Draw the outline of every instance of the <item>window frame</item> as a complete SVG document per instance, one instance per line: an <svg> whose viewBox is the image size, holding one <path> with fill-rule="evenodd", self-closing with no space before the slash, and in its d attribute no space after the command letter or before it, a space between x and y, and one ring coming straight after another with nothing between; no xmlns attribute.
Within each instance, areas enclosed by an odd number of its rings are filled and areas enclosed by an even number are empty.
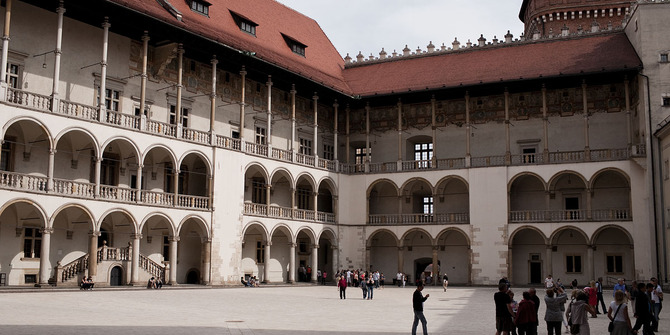
<svg viewBox="0 0 670 335"><path fill-rule="evenodd" d="M250 35L256 37L256 32L258 24L251 20L235 12L230 11L231 16L240 30L240 31Z"/></svg>
<svg viewBox="0 0 670 335"><path fill-rule="evenodd" d="M309 206L310 202L310 199L312 191L310 189L303 187L298 187L297 186L295 195L296 197L296 205L297 209L306 210L310 210Z"/></svg>
<svg viewBox="0 0 670 335"><path fill-rule="evenodd" d="M571 253L573 254L565 254L565 269L566 274L579 274L583 273L583 258L581 254L577 254ZM569 264L568 260L572 257L572 269L568 268ZM576 260L579 259L579 269L577 269L577 264Z"/></svg>
<svg viewBox="0 0 670 335"><path fill-rule="evenodd" d="M255 143L261 145L266 145L267 143L267 129L264 127L259 126L255 126L255 136L254 134Z"/></svg>
<svg viewBox="0 0 670 335"><path fill-rule="evenodd" d="M41 255L41 245L42 235L41 228L35 227L23 227L23 255L22 259L39 259ZM29 255L26 255L27 247L26 242L30 242ZM30 232L30 235L27 234Z"/></svg>
<svg viewBox="0 0 670 335"><path fill-rule="evenodd" d="M419 143L413 143L414 162L417 162L417 168L431 168L432 159L434 154L433 147L433 142L421 142Z"/></svg>
<svg viewBox="0 0 670 335"><path fill-rule="evenodd" d="M324 144L323 149L323 158L327 160L334 160L334 145L328 144Z"/></svg>
<svg viewBox="0 0 670 335"><path fill-rule="evenodd" d="M211 5L211 3L205 1L199 0L190 0L189 7L192 11L205 16L209 17L209 8Z"/></svg>
<svg viewBox="0 0 670 335"><path fill-rule="evenodd" d="M299 140L299 153L307 156L311 156L313 153L313 141L310 139L302 137L300 137Z"/></svg>
<svg viewBox="0 0 670 335"><path fill-rule="evenodd" d="M23 79L25 67L25 60L29 55L24 53L10 50L8 50L6 79L4 78L8 86L11 88L22 90L23 86ZM10 70L12 65L16 66L17 73L13 76L11 75ZM10 85L10 78L12 77L16 78L16 86Z"/></svg>
<svg viewBox="0 0 670 335"><path fill-rule="evenodd" d="M297 40L288 36L284 34L282 34L289 49L295 54L299 55L303 57L306 57L306 53L307 45L297 41Z"/></svg>
<svg viewBox="0 0 670 335"><path fill-rule="evenodd" d="M617 253L607 253L605 256L605 270L607 274L614 274L619 275L624 273L624 259L623 254ZM614 271L610 271L610 257L612 258L612 270ZM620 268L618 269L617 268L617 258L619 258L619 263ZM617 270L621 270L619 271L615 271Z"/></svg>

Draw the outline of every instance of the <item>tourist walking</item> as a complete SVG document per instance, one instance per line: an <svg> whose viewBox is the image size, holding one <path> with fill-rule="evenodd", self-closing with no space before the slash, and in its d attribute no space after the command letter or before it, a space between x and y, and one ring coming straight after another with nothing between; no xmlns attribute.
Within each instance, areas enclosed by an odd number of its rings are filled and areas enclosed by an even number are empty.
<svg viewBox="0 0 670 335"><path fill-rule="evenodd" d="M653 277L650 280L653 287L651 294L651 307L653 314L652 325L652 329L654 332L658 332L658 325L659 315L662 308L663 293L661 287L658 283L657 278Z"/></svg>
<svg viewBox="0 0 670 335"><path fill-rule="evenodd" d="M569 321L568 322L572 324L571 329L571 334L590 335L590 331L587 313L590 313L594 318L596 315L595 310L588 302L588 295L583 291L577 291L576 298L570 305L566 312L566 317Z"/></svg>
<svg viewBox="0 0 670 335"><path fill-rule="evenodd" d="M547 289L544 299L546 306L546 310L544 319L547 326L548 335L561 335L561 325L563 321L563 315L562 308L567 300L567 295L561 287L555 287L551 289Z"/></svg>
<svg viewBox="0 0 670 335"><path fill-rule="evenodd" d="M601 306L603 311L602 314L605 314L606 309L603 297L602 278L603 277L599 277L596 282L596 293L597 297L596 306L596 314L600 314L598 307Z"/></svg>
<svg viewBox="0 0 670 335"><path fill-rule="evenodd" d="M338 286L340 297L340 299L346 299L346 295L347 281L345 276L344 275L340 277L338 282Z"/></svg>
<svg viewBox="0 0 670 335"><path fill-rule="evenodd" d="M627 335L632 331L632 327L628 312L627 304L625 302L625 294L621 291L615 291L615 300L610 303L608 310L607 315L611 322L611 326L609 328L610 335Z"/></svg>
<svg viewBox="0 0 670 335"><path fill-rule="evenodd" d="M638 283L637 290L638 290L637 294L635 298L635 309L634 316L636 319L636 321L632 331L636 332L642 328L643 332L641 333L644 335L652 335L653 333L650 323L653 317L650 311L650 301L647 294L646 289L647 284L643 283Z"/></svg>
<svg viewBox="0 0 670 335"><path fill-rule="evenodd" d="M419 321L422 323L423 334L426 335L428 334L427 329L427 322L423 313L423 303L428 299L429 295L423 296L421 292L423 289L423 285L419 282L415 291L413 295L413 301L414 319L412 327L412 335L416 335L416 331Z"/></svg>

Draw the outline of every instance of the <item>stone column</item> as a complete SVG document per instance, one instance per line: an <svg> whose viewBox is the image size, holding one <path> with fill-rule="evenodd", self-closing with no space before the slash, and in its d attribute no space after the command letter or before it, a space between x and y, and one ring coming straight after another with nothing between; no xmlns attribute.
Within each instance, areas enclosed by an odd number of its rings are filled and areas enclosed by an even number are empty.
<svg viewBox="0 0 670 335"><path fill-rule="evenodd" d="M465 166L470 168L471 160L471 135L470 112L470 99L469 92L466 91L465 99L466 115L466 149Z"/></svg>
<svg viewBox="0 0 670 335"><path fill-rule="evenodd" d="M315 219L319 220L318 219L318 192L313 192L313 197L314 215Z"/></svg>
<svg viewBox="0 0 670 335"><path fill-rule="evenodd" d="M42 233L41 246L40 260L39 281L39 285L47 285L50 277L50 269L52 268L50 265L50 241L51 235L55 230L51 227L39 229Z"/></svg>
<svg viewBox="0 0 670 335"><path fill-rule="evenodd" d="M333 158L335 161L339 161L338 150L339 145L338 142L338 110L339 104L337 103L337 99L335 99L334 102L333 106L334 112L334 129L333 134L334 136L333 151L334 149ZM337 165L336 168L338 168Z"/></svg>
<svg viewBox="0 0 670 335"><path fill-rule="evenodd" d="M436 100L434 94L431 99L431 127L432 139L433 153L432 160L431 164L433 168L437 168L437 154L436 156L438 146L437 143L437 136L436 129L437 131L436 118Z"/></svg>
<svg viewBox="0 0 670 335"><path fill-rule="evenodd" d="M102 158L99 157L95 157L95 186L94 195L95 197L99 197L100 193L100 187L101 181L100 183L101 169L101 164Z"/></svg>
<svg viewBox="0 0 670 335"><path fill-rule="evenodd" d="M296 139L295 141L296 133L296 95L297 91L295 89L295 85L293 84L290 92L291 96L291 140L290 149L293 153L293 158L295 161L295 145Z"/></svg>
<svg viewBox="0 0 670 335"><path fill-rule="evenodd" d="M584 124L584 137L585 141L584 156L585 161L590 161L590 156L589 133L589 113L588 108L587 89L587 85L584 79L582 84L583 102Z"/></svg>
<svg viewBox="0 0 670 335"><path fill-rule="evenodd" d="M146 108L146 95L147 77L148 79L147 73L148 51L148 43L150 39L148 35L148 31L144 31L142 38L143 45L142 52L142 72L140 76L141 77L140 98L140 114L141 120L145 120L144 123L146 123L146 119L150 118L150 114L145 116L144 112ZM145 130L145 126L140 126L141 130Z"/></svg>
<svg viewBox="0 0 670 335"><path fill-rule="evenodd" d="M240 72L241 80L241 92L240 111L239 124L240 122L239 131L240 140L243 141L244 139L243 134L244 136L245 118L245 108L246 104L245 100L246 82L246 76L247 72L244 65Z"/></svg>
<svg viewBox="0 0 670 335"><path fill-rule="evenodd" d="M215 54L211 59L212 71L212 86L210 100L211 98L210 109L210 144L216 144L216 138L214 130L215 125L215 121L216 97L217 73L217 67L218 61Z"/></svg>
<svg viewBox="0 0 670 335"><path fill-rule="evenodd" d="M318 165L318 100L319 98L316 92L314 92L313 101L314 120L313 129L314 134L313 135L313 155L315 158L315 163L317 167Z"/></svg>
<svg viewBox="0 0 670 335"><path fill-rule="evenodd" d="M508 245L507 262L507 275L508 279L511 283L515 282L513 280L513 253L513 249L512 245ZM471 261L472 263L472 258Z"/></svg>
<svg viewBox="0 0 670 335"><path fill-rule="evenodd" d="M296 208L296 199L295 194L296 196L296 190L295 188L291 188L290 190L291 194L291 216L292 218L295 217L294 211Z"/></svg>
<svg viewBox="0 0 670 335"><path fill-rule="evenodd" d="M143 164L138 164L137 171L137 176L136 195L136 202L142 202L142 193L141 195L142 189L142 183L143 177L142 179L143 168Z"/></svg>
<svg viewBox="0 0 670 335"><path fill-rule="evenodd" d="M592 191L588 186L585 190L586 202L586 214L588 220L592 219Z"/></svg>
<svg viewBox="0 0 670 335"><path fill-rule="evenodd" d="M312 246L311 264L312 268L311 277L310 279L312 283L317 283L317 277L318 261L318 257L319 245L315 243Z"/></svg>
<svg viewBox="0 0 670 335"><path fill-rule="evenodd" d="M97 257L98 247L98 238L100 235L100 231L91 231L89 234L89 246L88 269L88 276L92 277L93 281L95 281L97 273L98 255Z"/></svg>
<svg viewBox="0 0 670 335"><path fill-rule="evenodd" d="M370 246L366 246L365 250L364 269L366 271L370 271L372 270L371 257L370 258L371 252L371 248Z"/></svg>
<svg viewBox="0 0 670 335"><path fill-rule="evenodd" d="M178 236L169 236L169 250L170 264L169 285L177 285L177 279L176 281L177 273L177 268L178 246L178 242L181 238Z"/></svg>
<svg viewBox="0 0 670 335"><path fill-rule="evenodd" d="M179 201L179 178L180 170L175 166L173 170L174 175L173 175L174 195L174 199L173 206L174 206L178 205Z"/></svg>
<svg viewBox="0 0 670 335"><path fill-rule="evenodd" d="M400 99L399 98L397 105L397 127L398 135L397 142L398 140L397 147L397 157L398 165L400 165L400 169L397 170L401 171L403 157L402 156L402 103Z"/></svg>
<svg viewBox="0 0 670 335"><path fill-rule="evenodd" d="M507 88L505 88L504 94L505 122L506 145L505 159L505 163L510 166L511 160L510 128L509 105L509 92Z"/></svg>
<svg viewBox="0 0 670 335"><path fill-rule="evenodd" d="M542 98L543 110L542 108L543 116L543 140L544 144L543 151L543 163L549 163L548 135L548 120L547 97L547 91L546 86L544 83L542 86Z"/></svg>
<svg viewBox="0 0 670 335"><path fill-rule="evenodd" d="M98 121L102 122L106 120L106 87L107 65L108 44L108 40L109 32L110 25L108 21L108 17L105 17L102 25L103 29L103 45L101 67L101 73L99 99L99 116L98 114L99 120Z"/></svg>
<svg viewBox="0 0 670 335"><path fill-rule="evenodd" d="M595 278L594 271L594 254L595 246L593 245L587 245L587 250L586 273L588 277L589 278Z"/></svg>
<svg viewBox="0 0 670 335"><path fill-rule="evenodd" d="M131 285L136 286L141 284L139 278L139 271L140 249L140 241L143 235L139 233L131 234L132 244L131 268Z"/></svg>
<svg viewBox="0 0 670 335"><path fill-rule="evenodd" d="M335 274L338 272L339 268L339 255L338 250L339 250L337 246L331 245L332 262L331 279L332 277L334 281L336 279Z"/></svg>
<svg viewBox="0 0 670 335"><path fill-rule="evenodd" d="M265 256L263 270L263 278L262 282L265 283L270 283L269 276L269 266L271 258L271 248L272 242L267 240L265 248Z"/></svg>
<svg viewBox="0 0 670 335"><path fill-rule="evenodd" d="M268 75L268 80L266 84L267 86L267 125L266 142L268 146L268 153L271 158L272 152L271 148L272 142L272 111L271 107L272 103L272 99L271 95L272 85L273 85L271 75Z"/></svg>
<svg viewBox="0 0 670 335"><path fill-rule="evenodd" d="M350 108L348 104L345 110L345 146L346 160L345 160L347 164L350 164L350 126L349 122L350 116Z"/></svg>
<svg viewBox="0 0 670 335"><path fill-rule="evenodd" d="M202 244L202 267L201 271L202 275L202 285L208 285L212 282L210 277L211 275L210 269L211 261L211 238L204 238Z"/></svg>
<svg viewBox="0 0 670 335"><path fill-rule="evenodd" d="M627 77L626 77L624 81L625 97L625 109L627 125L627 135L628 143L627 147L630 148L632 147L632 126L630 102L630 94L629 81Z"/></svg>
<svg viewBox="0 0 670 335"><path fill-rule="evenodd" d="M53 177L54 173L55 156L56 150L57 149L50 149L49 154L48 168L47 177L48 177L47 184L47 191L49 192L53 191L54 185Z"/></svg>
<svg viewBox="0 0 670 335"><path fill-rule="evenodd" d="M8 85L6 78L7 73L8 53L10 36L10 26L12 7L12 0L6 0L5 10L5 14L4 27L2 39L2 54L0 60L0 85L2 89L0 96L4 100L6 96L5 92Z"/></svg>
<svg viewBox="0 0 670 335"><path fill-rule="evenodd" d="M544 271L545 274L554 274L553 269L552 250L552 246L553 245L549 244L546 247L546 249Z"/></svg>
<svg viewBox="0 0 670 335"><path fill-rule="evenodd" d="M176 87L177 89L177 93L175 111L176 137L181 139L182 135L182 126L183 128L182 119L182 91L183 87L182 83L183 79L183 57L184 53L183 44L179 43L177 52L178 56L177 65L178 66L177 73L177 83Z"/></svg>
<svg viewBox="0 0 670 335"><path fill-rule="evenodd" d="M404 273L404 269L403 271L404 265L404 248L405 247L402 246L398 247L398 271L402 273Z"/></svg>
<svg viewBox="0 0 670 335"><path fill-rule="evenodd" d="M62 46L63 24L63 19L65 11L64 4L64 0L59 0L59 6L56 11L58 15L57 33L56 40L56 46L54 50L55 57L54 64L54 71L52 91L52 112L57 112L59 109L59 90L61 58L62 52L61 48Z"/></svg>
<svg viewBox="0 0 670 335"><path fill-rule="evenodd" d="M436 286L438 281L440 278L440 274L438 262L438 254L439 246L433 246L432 251L432 262L433 266L432 269L433 281L432 279L433 286Z"/></svg>
<svg viewBox="0 0 670 335"><path fill-rule="evenodd" d="M295 261L296 243L292 242L288 244L290 248L289 263L288 283L294 283L295 281L295 276L296 270Z"/></svg>
<svg viewBox="0 0 670 335"><path fill-rule="evenodd" d="M267 213L269 213L271 201L271 183L270 185L269 183L265 185L266 191L266 199Z"/></svg>

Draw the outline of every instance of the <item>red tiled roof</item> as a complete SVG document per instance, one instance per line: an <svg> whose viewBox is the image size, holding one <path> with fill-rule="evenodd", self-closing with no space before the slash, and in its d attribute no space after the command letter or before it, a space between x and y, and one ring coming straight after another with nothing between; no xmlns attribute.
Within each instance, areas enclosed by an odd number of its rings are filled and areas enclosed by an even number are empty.
<svg viewBox="0 0 670 335"><path fill-rule="evenodd" d="M635 68L643 64L623 32L608 34L601 34L565 40L550 40L497 47L475 48L461 51L385 61L373 62L359 66L352 66L344 69L344 77L352 91L361 96L366 96L448 87L524 79L606 71L620 70L626 68Z"/></svg>
<svg viewBox="0 0 670 335"><path fill-rule="evenodd" d="M168 0L168 2L183 15L180 22L155 0L108 0L114 3L133 9L170 24L187 30L195 34L214 40L238 50L254 52L256 57L346 94L350 95L351 91L343 78L344 61L316 21L288 7L273 0L208 0L210 4L208 17L193 11L185 0ZM258 24L255 37L240 30L229 11L234 12ZM295 54L288 46L282 34L286 35L307 46L305 57Z"/></svg>

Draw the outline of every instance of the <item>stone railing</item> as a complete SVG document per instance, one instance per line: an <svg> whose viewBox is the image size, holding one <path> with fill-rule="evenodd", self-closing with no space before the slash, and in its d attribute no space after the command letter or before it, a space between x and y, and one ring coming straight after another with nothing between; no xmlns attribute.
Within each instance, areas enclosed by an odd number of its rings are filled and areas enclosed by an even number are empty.
<svg viewBox="0 0 670 335"><path fill-rule="evenodd" d="M247 202L245 203L244 204L244 212L245 214L256 215L266 216L268 214L268 210L267 205L263 204L259 204Z"/></svg>
<svg viewBox="0 0 670 335"><path fill-rule="evenodd" d="M259 204L247 202L244 205L244 215L265 216L275 218L282 218L303 221L309 221L325 223L336 223L336 217L334 213L316 212L313 210L295 209L274 205L268 206L264 204Z"/></svg>
<svg viewBox="0 0 670 335"><path fill-rule="evenodd" d="M449 159L437 159L437 169L460 169L465 168L465 158L453 158Z"/></svg>
<svg viewBox="0 0 670 335"><path fill-rule="evenodd" d="M494 156L476 157L472 157L471 162L471 167L483 167L502 166L506 165L506 156Z"/></svg>
<svg viewBox="0 0 670 335"><path fill-rule="evenodd" d="M164 283L165 281L166 266L158 263L141 254L140 253L139 267L143 269L148 272L152 276L161 279Z"/></svg>
<svg viewBox="0 0 670 335"><path fill-rule="evenodd" d="M123 202L136 202L137 189L107 185L100 185L100 193L99 197L103 199L114 201Z"/></svg>
<svg viewBox="0 0 670 335"><path fill-rule="evenodd" d="M324 169L335 172L337 166L335 161L319 158L318 161L318 167Z"/></svg>
<svg viewBox="0 0 670 335"><path fill-rule="evenodd" d="M244 142L244 152L254 155L266 157L268 156L268 146L266 145L258 144L251 142Z"/></svg>
<svg viewBox="0 0 670 335"><path fill-rule="evenodd" d="M191 128L183 128L182 131L182 138L189 141L198 143L203 144L209 144L210 142L210 136L209 132L202 131Z"/></svg>
<svg viewBox="0 0 670 335"><path fill-rule="evenodd" d="M395 162L387 162L385 163L370 163L368 164L370 173L379 173L396 172L397 170L397 163ZM356 171L359 172L364 172L365 168L365 165L357 165L355 170L359 170L361 169L364 171Z"/></svg>
<svg viewBox="0 0 670 335"><path fill-rule="evenodd" d="M293 214L293 210L292 209L288 207L284 207L273 205L271 205L268 210L268 215L269 217L280 218L292 218Z"/></svg>
<svg viewBox="0 0 670 335"><path fill-rule="evenodd" d="M586 221L632 221L631 209L627 208L620 208L618 209L600 209L588 211L589 210L532 210L510 211L509 218L509 222L563 222Z"/></svg>
<svg viewBox="0 0 670 335"><path fill-rule="evenodd" d="M4 171L0 171L0 187L4 188L13 189L17 189L26 191L39 192L47 192L48 179L47 177L37 176Z"/></svg>
<svg viewBox="0 0 670 335"><path fill-rule="evenodd" d="M187 208L206 209L210 209L210 198L202 196L185 195L179 194L178 199L177 206Z"/></svg>
<svg viewBox="0 0 670 335"><path fill-rule="evenodd" d="M95 192L95 184L91 183L83 182L78 182L70 180L59 179L54 178L54 188L53 192L58 194L90 199L94 198Z"/></svg>
<svg viewBox="0 0 670 335"><path fill-rule="evenodd" d="M159 192L153 191L142 190L141 195L141 200L143 203L160 206L165 206L170 207L175 204L174 197L175 197L174 193Z"/></svg>
<svg viewBox="0 0 670 335"><path fill-rule="evenodd" d="M11 88L8 88L7 92L6 101L7 103L18 105L29 108L42 111L51 111L51 106L52 98L49 96L41 95L20 90Z"/></svg>
<svg viewBox="0 0 670 335"><path fill-rule="evenodd" d="M131 252L129 247L120 248L110 247L106 247L106 240L103 246L98 249L97 254L97 261L107 261L111 260L116 261L126 261L131 260Z"/></svg>
<svg viewBox="0 0 670 335"><path fill-rule="evenodd" d="M291 162L293 159L293 152L289 150L287 150L276 148L272 148L272 158L275 159Z"/></svg>
<svg viewBox="0 0 670 335"><path fill-rule="evenodd" d="M85 254L80 257L62 266L59 260L57 263L56 269L56 275L57 281L62 283L66 282L71 279L76 277L80 274L84 272L88 269L88 262L89 254Z"/></svg>
<svg viewBox="0 0 670 335"><path fill-rule="evenodd" d="M296 153L296 162L303 165L314 166L315 166L315 157L310 155L300 154L302 153Z"/></svg>
<svg viewBox="0 0 670 335"><path fill-rule="evenodd" d="M372 225L386 225L409 224L465 224L469 223L469 213L441 213L433 214L413 213L411 214L372 214L368 215L368 223Z"/></svg>
<svg viewBox="0 0 670 335"><path fill-rule="evenodd" d="M409 171L416 170L431 169L433 164L431 160L418 160L416 161L403 161L402 164L402 171Z"/></svg>
<svg viewBox="0 0 670 335"><path fill-rule="evenodd" d="M176 137L176 125L157 121L153 120L147 120L146 125L147 128L146 131L153 134L171 137Z"/></svg>
<svg viewBox="0 0 670 335"><path fill-rule="evenodd" d="M98 108L91 106L72 102L65 100L61 100L58 110L59 113L72 117L87 120L98 120Z"/></svg>
<svg viewBox="0 0 670 335"><path fill-rule="evenodd" d="M217 135L216 140L216 146L221 148L234 150L239 151L241 150L241 140L239 139L235 139L228 137Z"/></svg>
<svg viewBox="0 0 670 335"><path fill-rule="evenodd" d="M104 119L106 123L111 124L125 128L132 129L140 129L140 117L138 116L107 110L106 113L105 119Z"/></svg>

